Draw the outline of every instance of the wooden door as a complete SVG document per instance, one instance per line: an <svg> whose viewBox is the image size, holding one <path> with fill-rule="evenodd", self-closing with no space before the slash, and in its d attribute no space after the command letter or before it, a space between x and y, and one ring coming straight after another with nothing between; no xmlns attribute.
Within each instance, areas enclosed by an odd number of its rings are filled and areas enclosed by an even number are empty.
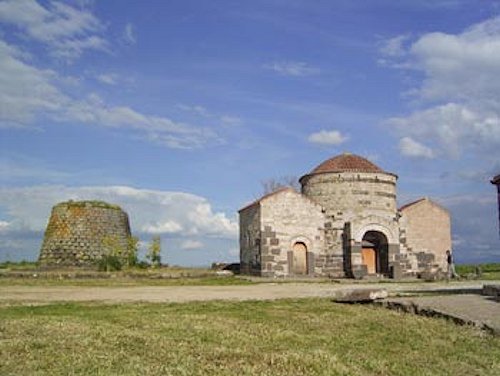
<svg viewBox="0 0 500 376"><path fill-rule="evenodd" d="M376 272L376 256L375 249L371 248L362 248L362 263L367 266L367 270L368 274L375 274Z"/></svg>
<svg viewBox="0 0 500 376"><path fill-rule="evenodd" d="M303 275L307 274L307 248L304 243L295 243L293 247L293 261L292 266L293 268L292 273L298 275Z"/></svg>

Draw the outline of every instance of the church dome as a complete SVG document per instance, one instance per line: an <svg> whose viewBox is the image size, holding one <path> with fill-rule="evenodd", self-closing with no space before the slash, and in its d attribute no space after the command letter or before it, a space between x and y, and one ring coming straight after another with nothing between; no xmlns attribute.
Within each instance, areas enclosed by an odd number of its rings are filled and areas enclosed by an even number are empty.
<svg viewBox="0 0 500 376"><path fill-rule="evenodd" d="M325 161L316 167L310 174L314 174L330 172L363 172L380 173L384 173L384 171L376 165L365 158L349 153L346 153L336 156Z"/></svg>

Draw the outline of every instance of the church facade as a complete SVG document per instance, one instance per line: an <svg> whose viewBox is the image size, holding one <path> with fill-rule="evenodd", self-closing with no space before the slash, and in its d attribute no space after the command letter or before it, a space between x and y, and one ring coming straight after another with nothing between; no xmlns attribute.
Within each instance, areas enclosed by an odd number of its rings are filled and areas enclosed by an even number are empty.
<svg viewBox="0 0 500 376"><path fill-rule="evenodd" d="M242 273L273 277L296 276L326 276L336 278L361 278L372 275L400 278L406 275L415 275L423 271L436 271L444 268L444 254L451 246L450 216L446 209L426 198L416 201L398 209L396 202L396 190L397 176L383 170L365 158L347 153L326 160L300 179L301 194L288 187L264 196L240 210L240 267Z"/></svg>

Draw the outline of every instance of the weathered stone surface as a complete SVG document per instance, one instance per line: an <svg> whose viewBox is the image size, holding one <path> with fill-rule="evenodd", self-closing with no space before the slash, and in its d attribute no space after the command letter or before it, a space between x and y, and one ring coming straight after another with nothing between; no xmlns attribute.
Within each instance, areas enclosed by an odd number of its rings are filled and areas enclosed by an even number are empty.
<svg viewBox="0 0 500 376"><path fill-rule="evenodd" d="M388 292L384 289L354 289L352 290L343 290L336 292L333 299L335 302L346 303L358 303L371 302L378 299L383 299L388 297Z"/></svg>
<svg viewBox="0 0 500 376"><path fill-rule="evenodd" d="M451 240L451 224L449 212L438 204L427 198L422 199L401 207L401 217L399 221L401 229L401 242L404 248L411 250L417 259L418 267L421 270L431 265L445 269L446 265L445 252L451 249L452 245Z"/></svg>
<svg viewBox="0 0 500 376"><path fill-rule="evenodd" d="M493 297L495 300L500 301L500 284L486 284L488 285L484 285L482 291L482 295Z"/></svg>
<svg viewBox="0 0 500 376"><path fill-rule="evenodd" d="M121 250L125 253L131 235L128 216L120 207L99 201L71 201L58 204L54 206L46 229L43 243L41 249L39 259L41 266L91 266L107 252L115 250Z"/></svg>

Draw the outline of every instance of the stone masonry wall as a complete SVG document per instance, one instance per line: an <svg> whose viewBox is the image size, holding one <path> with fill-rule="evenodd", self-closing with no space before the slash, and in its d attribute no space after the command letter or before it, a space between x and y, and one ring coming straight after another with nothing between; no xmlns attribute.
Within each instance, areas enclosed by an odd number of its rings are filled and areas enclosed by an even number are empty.
<svg viewBox="0 0 500 376"><path fill-rule="evenodd" d="M110 247L120 247L123 251L127 249L128 240L131 234L130 229L128 215L117 206L97 201L81 201L77 202L69 201L54 206L48 223L39 257L39 261L42 266L90 266L100 259Z"/></svg>
<svg viewBox="0 0 500 376"><path fill-rule="evenodd" d="M256 274L260 275L261 271L261 260L260 249L261 235L260 212L260 206L258 203L241 210L239 213L240 237L239 241L240 245L240 271L244 274Z"/></svg>
<svg viewBox="0 0 500 376"><path fill-rule="evenodd" d="M351 269L361 264L361 253L352 251L346 254L346 245L353 242L361 244L363 235L368 231L378 231L385 235L389 243L395 245L399 243L399 227L397 215L396 192L396 176L388 173L356 172L333 172L307 176L302 182L302 192L313 201L321 205L325 210L326 220L325 226L326 234L326 254L329 259L329 267L334 271L330 274L335 275L340 268ZM344 233L346 223L350 228L349 237ZM391 252L389 262L395 262L396 255ZM345 270L348 275L353 270ZM345 257L351 258L347 261Z"/></svg>
<svg viewBox="0 0 500 376"><path fill-rule="evenodd" d="M418 263L417 268L420 270L431 267L436 267L446 268L445 251L451 248L451 233L450 216L447 210L426 198L402 208L400 221L401 231L400 240L403 248L406 252L415 256Z"/></svg>
<svg viewBox="0 0 500 376"><path fill-rule="evenodd" d="M262 276L280 276L291 275L292 262L290 254L295 243L300 242L305 244L307 248L307 275L321 275L324 271L317 265L316 260L320 259L324 251L324 215L321 207L302 195L290 189L270 196L261 201L261 231Z"/></svg>

